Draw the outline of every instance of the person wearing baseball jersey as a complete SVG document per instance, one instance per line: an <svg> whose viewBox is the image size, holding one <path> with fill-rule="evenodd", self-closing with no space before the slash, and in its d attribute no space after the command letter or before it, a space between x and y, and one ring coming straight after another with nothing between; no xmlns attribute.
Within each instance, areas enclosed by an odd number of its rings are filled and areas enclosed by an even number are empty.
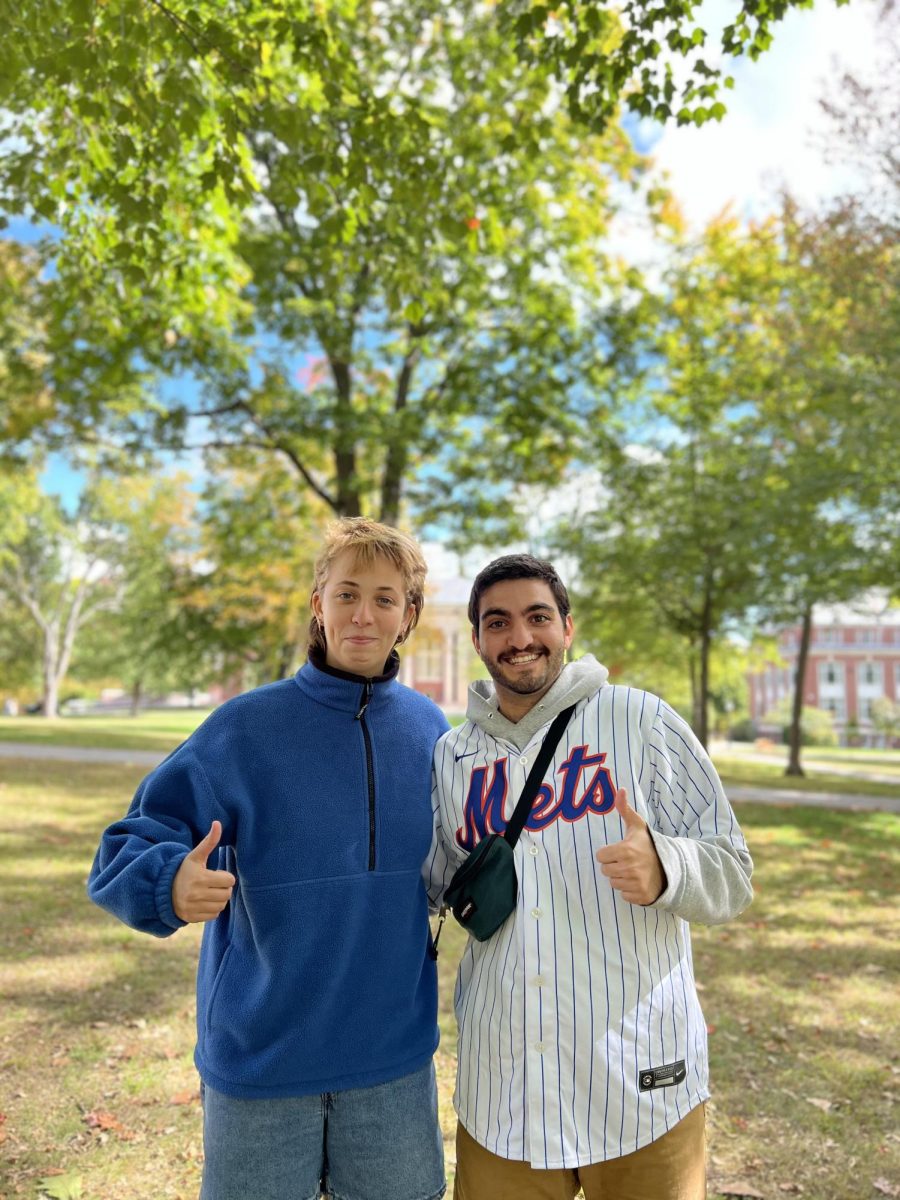
<svg viewBox="0 0 900 1200"><path fill-rule="evenodd" d="M453 873L484 835L504 831L550 722L565 707L576 705L514 850L518 887L517 909L486 942L470 939L460 964L454 999L459 1035L455 1106L458 1116L455 1200L571 1200L581 1187L587 1200L699 1200L706 1195L704 1103L709 1096L706 1031L693 976L689 922L719 923L738 915L752 900L750 854L714 767L688 725L660 697L607 681L607 671L591 654L565 665L574 631L567 592L552 565L523 554L496 559L475 578L469 606L474 645L493 680L471 684L467 720L437 741L434 764L435 835L425 873L430 900L438 904Z"/></svg>

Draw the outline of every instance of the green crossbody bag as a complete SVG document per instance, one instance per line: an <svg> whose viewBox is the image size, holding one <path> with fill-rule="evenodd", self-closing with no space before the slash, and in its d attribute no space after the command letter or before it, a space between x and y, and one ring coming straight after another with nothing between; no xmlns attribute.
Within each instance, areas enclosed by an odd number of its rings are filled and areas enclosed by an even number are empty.
<svg viewBox="0 0 900 1200"><path fill-rule="evenodd" d="M454 874L446 890L441 915L441 923L448 907L458 922L477 940L485 941L499 928L514 910L517 902L518 886L513 851L532 807L546 770L574 710L573 705L559 713L552 723L526 781L515 810L503 834L492 833L482 839Z"/></svg>

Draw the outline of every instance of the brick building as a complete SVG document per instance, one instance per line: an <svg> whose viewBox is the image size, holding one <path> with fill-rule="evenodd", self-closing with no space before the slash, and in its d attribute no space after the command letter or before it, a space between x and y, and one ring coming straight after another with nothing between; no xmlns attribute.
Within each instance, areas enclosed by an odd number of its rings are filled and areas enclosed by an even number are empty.
<svg viewBox="0 0 900 1200"><path fill-rule="evenodd" d="M815 608L804 686L804 704L831 712L841 742L846 741L848 726L868 745L880 741L871 721L871 704L883 696L900 703L900 608L888 608L883 597L873 595L861 599L857 604ZM778 631L777 642L781 662L768 664L748 676L750 716L762 732L778 732L764 720L785 697L791 698L801 633L800 625Z"/></svg>

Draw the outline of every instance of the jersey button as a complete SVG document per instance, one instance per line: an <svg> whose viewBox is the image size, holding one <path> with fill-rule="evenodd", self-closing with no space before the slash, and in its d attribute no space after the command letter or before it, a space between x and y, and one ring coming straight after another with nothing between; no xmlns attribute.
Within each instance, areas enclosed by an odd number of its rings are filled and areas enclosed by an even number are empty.
<svg viewBox="0 0 900 1200"><path fill-rule="evenodd" d="M542 910L536 907L531 910L531 914L533 918L538 919L542 916Z"/></svg>
<svg viewBox="0 0 900 1200"><path fill-rule="evenodd" d="M536 1043L534 1048L538 1053L543 1054L546 1048L545 1043L541 1042Z"/></svg>
<svg viewBox="0 0 900 1200"><path fill-rule="evenodd" d="M541 975L534 976L533 982L535 986L540 988L544 985L546 981L545 977Z"/></svg>
<svg viewBox="0 0 900 1200"><path fill-rule="evenodd" d="M537 845L533 844L529 848L529 852L531 855L536 857L539 853L539 849Z"/></svg>

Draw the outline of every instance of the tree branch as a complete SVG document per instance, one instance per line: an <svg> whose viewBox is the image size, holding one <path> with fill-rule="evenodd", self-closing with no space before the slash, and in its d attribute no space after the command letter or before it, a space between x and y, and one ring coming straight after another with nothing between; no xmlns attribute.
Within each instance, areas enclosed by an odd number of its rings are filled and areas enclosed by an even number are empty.
<svg viewBox="0 0 900 1200"><path fill-rule="evenodd" d="M22 570L20 562L16 559L13 576L4 572L15 595L25 606L45 635L49 632L50 626L30 588Z"/></svg>

